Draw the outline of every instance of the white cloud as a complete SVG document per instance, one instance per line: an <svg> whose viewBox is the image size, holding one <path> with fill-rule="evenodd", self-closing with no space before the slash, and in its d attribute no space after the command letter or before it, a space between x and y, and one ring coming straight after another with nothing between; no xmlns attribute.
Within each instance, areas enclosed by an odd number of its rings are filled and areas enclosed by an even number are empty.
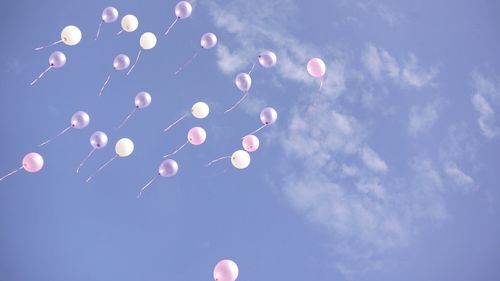
<svg viewBox="0 0 500 281"><path fill-rule="evenodd" d="M475 189L474 182L473 178L472 177L468 175L460 169L459 168L455 162L448 162L443 166L444 171L449 178L454 181L454 183L465 188L466 191L470 191Z"/></svg>
<svg viewBox="0 0 500 281"><path fill-rule="evenodd" d="M375 172L385 174L388 170L388 168L386 163L379 157L377 153L367 146L364 146L360 151L360 156L362 160L367 167Z"/></svg>
<svg viewBox="0 0 500 281"><path fill-rule="evenodd" d="M500 130L496 124L496 119L495 112L491 104L500 104L500 82L490 80L477 71L472 74L474 85L474 93L471 99L471 102L474 108L479 114L478 120L478 124L484 136L490 139L500 136Z"/></svg>
<svg viewBox="0 0 500 281"><path fill-rule="evenodd" d="M438 113L439 103L432 103L422 107L417 106L413 106L410 110L409 117L409 122L407 130L410 135L415 136L431 128L436 122L438 118Z"/></svg>

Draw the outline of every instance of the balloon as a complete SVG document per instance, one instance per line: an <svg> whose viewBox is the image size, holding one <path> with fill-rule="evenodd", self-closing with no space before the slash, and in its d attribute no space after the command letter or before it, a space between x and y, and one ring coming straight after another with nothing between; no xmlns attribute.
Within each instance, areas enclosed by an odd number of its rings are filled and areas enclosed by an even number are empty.
<svg viewBox="0 0 500 281"><path fill-rule="evenodd" d="M176 161L171 159L165 159L160 165L157 173L163 177L170 177L176 175L178 171L178 165Z"/></svg>
<svg viewBox="0 0 500 281"><path fill-rule="evenodd" d="M111 7L106 7L102 12L102 13L101 17L103 22L107 23L111 23L116 21L117 20L119 15L118 11L115 7L109 6Z"/></svg>
<svg viewBox="0 0 500 281"><path fill-rule="evenodd" d="M122 31L118 32L120 33L123 31L129 32L133 32L138 29L139 23L139 22L136 16L129 14L122 18L121 23Z"/></svg>
<svg viewBox="0 0 500 281"><path fill-rule="evenodd" d="M209 49L215 47L217 43L217 38L215 34L211 33L206 33L202 35L201 40L201 47L205 49Z"/></svg>
<svg viewBox="0 0 500 281"><path fill-rule="evenodd" d="M108 142L108 138L106 134L104 132L100 131L97 131L93 133L90 138L90 142L91 146L95 149L100 149L104 148L107 144Z"/></svg>
<svg viewBox="0 0 500 281"><path fill-rule="evenodd" d="M259 147L260 143L258 138L254 135L246 135L244 138L243 136L242 145L245 151L250 152L255 152Z"/></svg>
<svg viewBox="0 0 500 281"><path fill-rule="evenodd" d="M71 122L71 127L79 129L87 127L90 121L90 117L89 116L86 112L82 111L78 111L72 115Z"/></svg>
<svg viewBox="0 0 500 281"><path fill-rule="evenodd" d="M82 35L82 34L79 28L75 26L71 25L69 25L64 28L61 33L61 39L66 45L73 46L77 44L81 41Z"/></svg>
<svg viewBox="0 0 500 281"><path fill-rule="evenodd" d="M191 112L194 117L198 119L203 119L207 117L209 113L209 106L204 102L197 102L192 106L192 110Z"/></svg>
<svg viewBox="0 0 500 281"><path fill-rule="evenodd" d="M248 92L251 86L252 81L250 75L246 73L240 73L236 76L235 81L235 83L238 88L239 89L243 92Z"/></svg>
<svg viewBox="0 0 500 281"><path fill-rule="evenodd" d="M217 263L215 267L213 272L213 276L215 281L234 281L238 278L239 270L235 262L231 260L225 259L227 260L222 260Z"/></svg>
<svg viewBox="0 0 500 281"><path fill-rule="evenodd" d="M184 19L190 16L192 12L192 7L190 3L186 1L182 1L178 2L175 8L175 14L178 20L179 19Z"/></svg>
<svg viewBox="0 0 500 281"><path fill-rule="evenodd" d="M203 128L199 127L194 127L190 129L187 136L189 143L191 143L193 145L200 145L204 143L206 139L207 136L205 131Z"/></svg>
<svg viewBox="0 0 500 281"><path fill-rule="evenodd" d="M145 32L147 33L143 33L140 38L140 45L143 49L148 50L154 48L157 42L157 38L156 37L153 33L149 32Z"/></svg>
<svg viewBox="0 0 500 281"><path fill-rule="evenodd" d="M324 76L326 71L326 67L324 61L319 58L312 58L314 59L310 59L307 64L307 70L310 75L317 78L320 78Z"/></svg>
<svg viewBox="0 0 500 281"><path fill-rule="evenodd" d="M238 169L244 169L249 166L251 160L250 156L247 151L242 150L238 150L234 152L231 157L231 162L234 167Z"/></svg>
<svg viewBox="0 0 500 281"><path fill-rule="evenodd" d="M152 99L151 95L148 92L142 91L136 95L134 100L135 104L135 107L140 109L148 107L150 104Z"/></svg>
<svg viewBox="0 0 500 281"><path fill-rule="evenodd" d="M131 155L134 150L134 144L131 139L125 138L121 138L123 139L118 140L116 144L115 145L115 151L118 156L122 157L126 157L130 155Z"/></svg>
<svg viewBox="0 0 500 281"><path fill-rule="evenodd" d="M65 54L59 51L54 51L49 57L49 65L54 68L59 68L65 65L66 61L66 57Z"/></svg>
<svg viewBox="0 0 500 281"><path fill-rule="evenodd" d="M277 60L277 58L275 54L271 51L263 51L258 57L258 58L260 65L266 68L268 68L272 67L276 64Z"/></svg>
<svg viewBox="0 0 500 281"><path fill-rule="evenodd" d="M128 56L124 54L120 54L116 56L113 61L113 68L116 70L124 70L128 68L130 64L130 60Z"/></svg>
<svg viewBox="0 0 500 281"><path fill-rule="evenodd" d="M30 152L32 153L29 153L25 156L24 157L22 161L22 166L26 171L31 173L35 173L39 171L43 168L44 162L43 157L39 154L34 152Z"/></svg>
<svg viewBox="0 0 500 281"><path fill-rule="evenodd" d="M277 119L277 113L275 109L271 107L266 107L261 111L260 116L261 122L265 125L269 125L274 123Z"/></svg>

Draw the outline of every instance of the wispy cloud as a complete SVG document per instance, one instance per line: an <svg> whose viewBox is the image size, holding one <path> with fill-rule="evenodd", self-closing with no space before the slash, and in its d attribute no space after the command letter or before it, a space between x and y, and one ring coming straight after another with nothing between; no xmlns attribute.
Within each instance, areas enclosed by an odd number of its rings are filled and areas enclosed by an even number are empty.
<svg viewBox="0 0 500 281"><path fill-rule="evenodd" d="M415 136L425 131L430 129L436 122L438 118L438 112L440 105L437 101L426 105L422 107L416 105L411 107L409 114L409 121L407 131L411 136Z"/></svg>
<svg viewBox="0 0 500 281"><path fill-rule="evenodd" d="M388 170L387 164L379 157L377 153L367 146L364 146L360 151L360 156L365 165L370 169L378 173L386 173Z"/></svg>
<svg viewBox="0 0 500 281"><path fill-rule="evenodd" d="M476 189L473 178L472 177L468 175L459 168L455 162L448 162L444 165L443 169L447 176L456 184L462 187L467 191L471 191Z"/></svg>
<svg viewBox="0 0 500 281"><path fill-rule="evenodd" d="M488 99L496 104L499 103L500 97L500 83L496 83L486 78L485 76L478 72L474 72L472 76L474 83L474 93L471 99L471 102L474 108L479 114L478 120L478 124L484 136L490 139L500 136L500 130L496 124L496 119L495 112Z"/></svg>

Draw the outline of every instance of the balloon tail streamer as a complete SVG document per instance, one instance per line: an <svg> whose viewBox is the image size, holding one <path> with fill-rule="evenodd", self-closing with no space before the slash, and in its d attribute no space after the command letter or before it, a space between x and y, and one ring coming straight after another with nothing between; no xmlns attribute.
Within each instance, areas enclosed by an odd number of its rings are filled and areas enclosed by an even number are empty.
<svg viewBox="0 0 500 281"><path fill-rule="evenodd" d="M1 181L10 176L18 172L23 169L23 166L21 166L21 167L15 170L0 178L0 182Z"/></svg>
<svg viewBox="0 0 500 281"><path fill-rule="evenodd" d="M254 131L248 134L249 135L253 135L255 134L267 126L267 124L265 124L263 125Z"/></svg>
<svg viewBox="0 0 500 281"><path fill-rule="evenodd" d="M86 181L87 183L97 174L104 168L114 160L118 157L118 154L117 154L114 156L100 167L95 173L88 177Z"/></svg>
<svg viewBox="0 0 500 281"><path fill-rule="evenodd" d="M125 124L132 115L136 112L137 108L138 107L134 107L134 108L129 115L126 116L126 117L118 127L115 127L118 129L124 126Z"/></svg>
<svg viewBox="0 0 500 281"><path fill-rule="evenodd" d="M199 53L199 50L193 54L193 56L180 67L179 68L174 74L175 75L176 75L182 71L185 67L192 63L192 61L196 58Z"/></svg>
<svg viewBox="0 0 500 281"><path fill-rule="evenodd" d="M159 174L155 176L146 184L146 185L142 187L137 197L138 198L140 198L142 195L145 189L151 185L157 178L159 175Z"/></svg>
<svg viewBox="0 0 500 281"><path fill-rule="evenodd" d="M134 63L131 67L127 73L127 77L129 75L134 68L138 61L140 57L142 50L139 50L138 54Z"/></svg>
<svg viewBox="0 0 500 281"><path fill-rule="evenodd" d="M63 40L59 40L59 41L54 42L48 45L36 48L34 49L37 50L41 50L45 48L53 46L62 42L63 42Z"/></svg>
<svg viewBox="0 0 500 281"><path fill-rule="evenodd" d="M249 76L254 69L256 65L256 62L254 62L249 72L248 71Z"/></svg>
<svg viewBox="0 0 500 281"><path fill-rule="evenodd" d="M103 92L109 81L111 76L111 74L109 74L101 89L99 93L99 97L100 96L104 93Z"/></svg>
<svg viewBox="0 0 500 281"><path fill-rule="evenodd" d="M164 132L168 131L169 129L181 121L188 116L189 113L184 114L182 117L181 117L175 121L175 122L170 125L165 129L164 128Z"/></svg>
<svg viewBox="0 0 500 281"><path fill-rule="evenodd" d="M76 174L77 172L78 174L80 169L84 164L91 156L96 150L96 148L95 148L91 150L89 154L85 157L79 165L76 170Z"/></svg>
<svg viewBox="0 0 500 281"><path fill-rule="evenodd" d="M98 27L98 28L95 40L97 40L99 36L102 25L104 21L101 21Z"/></svg>
<svg viewBox="0 0 500 281"><path fill-rule="evenodd" d="M173 155L180 151L180 150L186 146L189 142L190 141L186 141L186 143L185 143L176 150L173 152L164 156L163 157L165 158Z"/></svg>
<svg viewBox="0 0 500 281"><path fill-rule="evenodd" d="M42 76L43 76L53 67L51 66L50 66L45 70L34 80L30 83L31 86L35 84L38 80L42 78Z"/></svg>
<svg viewBox="0 0 500 281"><path fill-rule="evenodd" d="M176 18L168 28L166 32L165 33L166 36L177 22L179 19L177 16Z"/></svg>
<svg viewBox="0 0 500 281"><path fill-rule="evenodd" d="M120 35L124 30L123 29L119 31L116 35Z"/></svg>
<svg viewBox="0 0 500 281"><path fill-rule="evenodd" d="M225 111L225 113L227 113L231 111L235 108L248 96L248 92L245 92L242 98L239 98L241 99L237 101L232 107Z"/></svg>
<svg viewBox="0 0 500 281"><path fill-rule="evenodd" d="M40 147L45 145L49 143L65 133L70 129L73 127L71 126L70 126L66 128L59 133L59 134L52 138L38 145Z"/></svg>
<svg viewBox="0 0 500 281"><path fill-rule="evenodd" d="M230 158L232 156L224 156L219 158L218 158L214 160L213 160L206 165L207 166L213 165L212 164L224 159Z"/></svg>
<svg viewBox="0 0 500 281"><path fill-rule="evenodd" d="M320 89L320 92L323 86L324 82L325 79L324 76L323 76L320 81L319 91Z"/></svg>

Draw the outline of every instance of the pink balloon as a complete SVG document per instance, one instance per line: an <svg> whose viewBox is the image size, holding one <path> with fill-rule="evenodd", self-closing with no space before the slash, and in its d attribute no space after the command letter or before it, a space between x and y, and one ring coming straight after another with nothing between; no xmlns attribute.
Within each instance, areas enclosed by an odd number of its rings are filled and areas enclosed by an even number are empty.
<svg viewBox="0 0 500 281"><path fill-rule="evenodd" d="M254 135L246 135L244 138L243 136L242 145L245 151L250 152L255 152L259 147L260 143L258 138Z"/></svg>
<svg viewBox="0 0 500 281"><path fill-rule="evenodd" d="M326 69L325 63L319 58L313 58L312 60L311 58L307 64L307 70L310 75L317 78L320 78L325 75Z"/></svg>
<svg viewBox="0 0 500 281"><path fill-rule="evenodd" d="M237 279L239 272L238 268L235 262L234 261L225 259L227 260L222 260L218 262L214 269L213 276L215 281L234 281Z"/></svg>
<svg viewBox="0 0 500 281"><path fill-rule="evenodd" d="M24 157L22 163L23 168L28 172L33 173L35 173L41 170L44 164L44 161L41 155L37 153L33 152L31 152Z"/></svg>
<svg viewBox="0 0 500 281"><path fill-rule="evenodd" d="M189 143L191 143L193 145L200 145L204 143L206 139L207 136L205 131L203 128L199 127L194 127L190 129L187 136Z"/></svg>

